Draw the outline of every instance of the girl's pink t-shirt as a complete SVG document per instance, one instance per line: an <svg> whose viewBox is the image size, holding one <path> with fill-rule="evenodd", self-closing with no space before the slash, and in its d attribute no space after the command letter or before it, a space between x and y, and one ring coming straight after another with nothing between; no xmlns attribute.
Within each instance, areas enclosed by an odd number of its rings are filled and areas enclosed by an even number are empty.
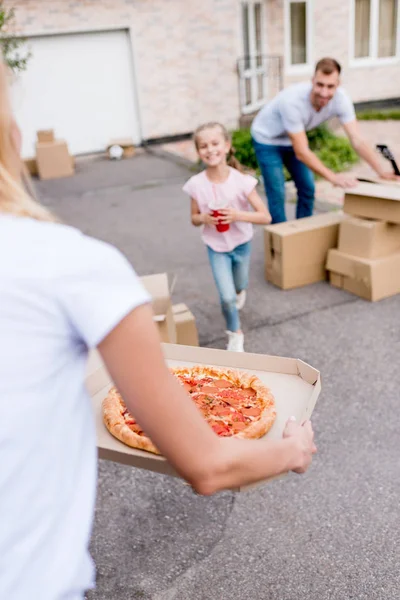
<svg viewBox="0 0 400 600"><path fill-rule="evenodd" d="M214 209L229 207L244 211L249 211L253 210L251 205L248 201L247 197L257 185L257 179L249 175L246 175L231 167L228 177L224 183L214 183L209 180L205 170L190 178L183 187L183 191L196 201L201 213L209 213ZM218 252L230 252L236 247L250 240L253 235L253 227L251 223L237 221L232 223L226 232L219 232L215 226L209 225L203 225L202 238L205 244Z"/></svg>

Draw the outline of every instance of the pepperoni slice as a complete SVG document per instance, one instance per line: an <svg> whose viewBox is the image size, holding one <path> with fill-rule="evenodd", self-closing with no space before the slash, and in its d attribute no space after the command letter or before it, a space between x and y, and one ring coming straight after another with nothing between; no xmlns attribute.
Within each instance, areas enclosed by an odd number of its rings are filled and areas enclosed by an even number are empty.
<svg viewBox="0 0 400 600"><path fill-rule="evenodd" d="M243 389L245 390L241 390L241 392L240 392L242 396L243 397L247 398L251 398L256 396L256 391L252 389Z"/></svg>
<svg viewBox="0 0 400 600"><path fill-rule="evenodd" d="M201 389L202 392L206 394L218 394L219 392L219 388L215 386L208 385L204 385Z"/></svg>
<svg viewBox="0 0 400 600"><path fill-rule="evenodd" d="M255 416L255 417L260 415L261 411L259 408L255 407L250 407L252 408L242 408L241 411L245 416Z"/></svg>
<svg viewBox="0 0 400 600"><path fill-rule="evenodd" d="M243 422L234 422L232 426L232 429L234 433L241 431L247 427L247 423Z"/></svg>
<svg viewBox="0 0 400 600"><path fill-rule="evenodd" d="M222 437L231 435L231 433L230 429L222 424L218 423L214 423L212 424L210 423L213 430L217 435L222 436Z"/></svg>
<svg viewBox="0 0 400 600"><path fill-rule="evenodd" d="M229 388L233 387L233 384L226 380L222 380L216 380L213 382L216 387L219 388Z"/></svg>
<svg viewBox="0 0 400 600"><path fill-rule="evenodd" d="M233 423L241 422L245 422L245 418L243 414L239 412L235 411L236 412L232 415L232 419Z"/></svg>
<svg viewBox="0 0 400 600"><path fill-rule="evenodd" d="M216 406L212 411L215 415L223 417L224 416L231 416L232 412L229 408Z"/></svg>

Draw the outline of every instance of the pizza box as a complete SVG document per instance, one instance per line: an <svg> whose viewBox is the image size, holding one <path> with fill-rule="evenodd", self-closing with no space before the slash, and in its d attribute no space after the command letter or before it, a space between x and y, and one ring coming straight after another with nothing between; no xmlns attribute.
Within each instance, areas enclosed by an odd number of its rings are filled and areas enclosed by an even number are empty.
<svg viewBox="0 0 400 600"><path fill-rule="evenodd" d="M174 344L162 344L163 350L168 366L193 366L199 364L242 369L255 374L269 387L275 397L277 416L273 426L266 435L273 439L280 439L286 422L290 416L295 416L297 421L300 422L310 418L321 390L320 372L300 359L245 353L238 353L221 350ZM129 447L111 435L104 425L102 415L102 402L113 384L97 351L93 351L89 356L86 379L86 385L92 401L96 425L98 454L99 458L131 466L179 477L173 468L164 457ZM235 488L236 491L243 491L259 484Z"/></svg>

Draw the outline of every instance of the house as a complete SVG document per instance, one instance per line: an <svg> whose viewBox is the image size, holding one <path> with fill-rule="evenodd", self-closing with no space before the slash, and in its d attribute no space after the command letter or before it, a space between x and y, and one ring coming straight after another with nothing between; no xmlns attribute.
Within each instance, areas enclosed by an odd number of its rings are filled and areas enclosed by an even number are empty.
<svg viewBox="0 0 400 600"><path fill-rule="evenodd" d="M15 111L24 135L23 155L33 156L36 129L55 128L57 136L67 139L72 154L82 154L104 150L110 138L130 136L138 143L188 134L200 123L219 119L231 128L236 127L242 115L251 115L284 85L312 77L314 62L323 56L333 56L343 64L343 81L355 102L400 98L399 0L266 0L262 1L212 0L71 0L5 0L5 7L15 7L17 31L27 37L33 55L26 72L17 78L12 90Z"/></svg>

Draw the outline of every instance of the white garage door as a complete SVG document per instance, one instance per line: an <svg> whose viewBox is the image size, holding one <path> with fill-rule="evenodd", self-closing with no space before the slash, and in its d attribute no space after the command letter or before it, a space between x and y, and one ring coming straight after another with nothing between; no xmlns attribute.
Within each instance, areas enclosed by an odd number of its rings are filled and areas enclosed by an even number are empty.
<svg viewBox="0 0 400 600"><path fill-rule="evenodd" d="M23 135L23 157L30 157L35 155L36 131L40 129L55 129L56 137L67 140L71 154L89 153L104 150L112 137L133 137L135 143L141 142L135 100L133 67L129 35L127 31L106 32L48 36L30 39L29 44L32 50L32 56L26 72L22 73L12 87L12 97L15 114Z"/></svg>

